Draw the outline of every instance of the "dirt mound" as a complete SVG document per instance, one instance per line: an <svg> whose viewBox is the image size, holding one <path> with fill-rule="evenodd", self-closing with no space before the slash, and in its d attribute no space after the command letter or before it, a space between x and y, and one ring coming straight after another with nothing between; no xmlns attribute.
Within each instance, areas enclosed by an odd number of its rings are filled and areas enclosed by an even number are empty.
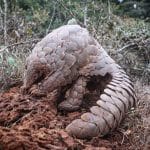
<svg viewBox="0 0 150 150"><path fill-rule="evenodd" d="M92 150L97 150L126 149L132 149L132 144L129 139L124 137L118 130L103 138L103 139L98 137L88 140L80 140L69 136L64 130L67 125L74 119L79 117L85 110L85 108L77 112L69 113L63 113L58 111L56 102L54 98L50 98L49 96L40 98L36 98L28 95L21 95L19 87L14 87L8 91L0 94L0 150L27 150L25 149L37 150L54 149L52 150L72 149L76 149L81 150L79 149Z"/></svg>

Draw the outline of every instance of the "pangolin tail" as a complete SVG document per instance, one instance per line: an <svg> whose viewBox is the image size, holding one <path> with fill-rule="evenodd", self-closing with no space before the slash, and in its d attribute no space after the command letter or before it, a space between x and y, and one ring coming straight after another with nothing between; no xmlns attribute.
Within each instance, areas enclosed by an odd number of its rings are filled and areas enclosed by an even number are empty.
<svg viewBox="0 0 150 150"><path fill-rule="evenodd" d="M90 138L97 136L103 136L107 134L113 130L119 125L125 114L129 109L135 106L136 102L136 98L132 83L129 78L119 65L116 64L117 67L119 71L116 72L111 74L112 75L112 79L109 83L104 90L103 94L101 94L99 100L95 103L98 103L96 105L91 107L89 112L83 114L80 119L75 120L70 124L66 127L66 131L71 135L81 139Z"/></svg>

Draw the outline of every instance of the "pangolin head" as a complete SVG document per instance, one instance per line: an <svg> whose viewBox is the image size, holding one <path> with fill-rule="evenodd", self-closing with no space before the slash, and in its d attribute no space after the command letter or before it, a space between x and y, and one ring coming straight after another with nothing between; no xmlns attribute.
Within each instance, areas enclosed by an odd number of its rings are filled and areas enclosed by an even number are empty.
<svg viewBox="0 0 150 150"><path fill-rule="evenodd" d="M41 62L39 58L37 57L35 57L31 55L26 59L25 71L24 72L23 83L23 87L27 90L34 84L36 84L42 81L48 73L48 66L47 68L46 63Z"/></svg>

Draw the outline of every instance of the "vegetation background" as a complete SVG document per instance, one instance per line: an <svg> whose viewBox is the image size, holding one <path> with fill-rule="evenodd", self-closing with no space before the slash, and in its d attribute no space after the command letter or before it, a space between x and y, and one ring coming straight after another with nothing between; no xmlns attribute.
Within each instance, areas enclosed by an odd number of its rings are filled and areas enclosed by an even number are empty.
<svg viewBox="0 0 150 150"><path fill-rule="evenodd" d="M101 0L29 0L0 0L0 70L0 88L2 89L14 85L22 80L22 73L26 56L28 56L35 44L43 37L54 29L62 25L67 24L68 20L75 18L78 22L78 23L87 27L93 35L102 45L115 60L129 73L135 78L137 77L147 83L150 81L150 62L149 64L150 56L150 1L148 0Z"/></svg>
<svg viewBox="0 0 150 150"><path fill-rule="evenodd" d="M110 55L113 58L123 67L133 80L136 86L137 91L143 91L142 95L138 95L140 99L145 93L150 91L149 83L150 83L150 0L0 0L0 91L1 91L22 82L22 76L24 68L25 59L30 53L37 42L47 34L59 26L67 24L68 20L75 18L79 24L87 28L90 32L101 44ZM145 122L150 117L149 107L150 109L150 99L149 92L148 97L138 102L139 107L130 114L127 120L131 120L129 124L124 124L124 126L132 126L133 132L131 136L135 144L136 147L146 144L149 123ZM129 132L123 132L126 137Z"/></svg>

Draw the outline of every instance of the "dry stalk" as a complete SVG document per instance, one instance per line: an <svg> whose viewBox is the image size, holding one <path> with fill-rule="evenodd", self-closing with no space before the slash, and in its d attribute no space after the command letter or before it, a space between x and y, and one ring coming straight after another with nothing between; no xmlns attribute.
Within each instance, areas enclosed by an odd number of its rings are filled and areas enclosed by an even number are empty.
<svg viewBox="0 0 150 150"><path fill-rule="evenodd" d="M20 45L23 44L27 44L32 42L36 42L40 40L38 39L33 39L35 40L31 40L23 42L24 41L20 42L11 44L7 46L0 50L0 52L2 52L6 50L6 49L11 47L14 46Z"/></svg>
<svg viewBox="0 0 150 150"><path fill-rule="evenodd" d="M0 28L3 28L3 17L4 13L0 5Z"/></svg>
<svg viewBox="0 0 150 150"><path fill-rule="evenodd" d="M57 1L55 2L54 3L54 4L52 16L48 27L46 31L46 36L48 34L49 30L50 29L55 16L56 8Z"/></svg>
<svg viewBox="0 0 150 150"><path fill-rule="evenodd" d="M87 0L85 1L84 14L84 24L86 28L87 25Z"/></svg>
<svg viewBox="0 0 150 150"><path fill-rule="evenodd" d="M7 0L3 0L4 4L4 42L6 46L7 44L7 22L6 24L7 18Z"/></svg>

